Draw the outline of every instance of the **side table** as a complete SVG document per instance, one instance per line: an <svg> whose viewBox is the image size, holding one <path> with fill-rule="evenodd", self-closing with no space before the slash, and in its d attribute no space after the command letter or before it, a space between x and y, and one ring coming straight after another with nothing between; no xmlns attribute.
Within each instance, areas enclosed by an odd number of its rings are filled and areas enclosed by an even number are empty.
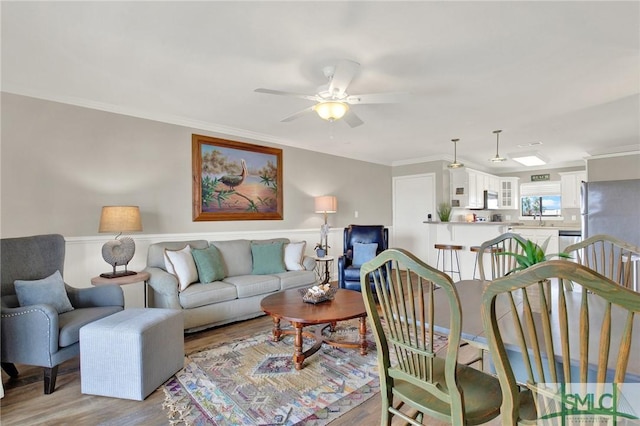
<svg viewBox="0 0 640 426"><path fill-rule="evenodd" d="M326 256L322 257L312 256L317 263L316 268L316 275L321 284L327 284L330 280L331 274L330 274L332 262L334 261L334 256Z"/></svg>
<svg viewBox="0 0 640 426"><path fill-rule="evenodd" d="M145 271L141 271L133 275L124 276L115 278L106 278L98 276L91 279L91 284L95 286L113 284L122 286L139 282L144 282L144 307L147 308L147 282L150 277L149 273Z"/></svg>

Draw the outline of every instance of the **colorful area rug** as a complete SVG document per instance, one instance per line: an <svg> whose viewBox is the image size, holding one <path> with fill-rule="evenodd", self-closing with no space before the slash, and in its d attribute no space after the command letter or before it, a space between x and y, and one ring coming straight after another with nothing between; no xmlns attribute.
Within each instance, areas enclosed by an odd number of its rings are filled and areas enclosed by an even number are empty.
<svg viewBox="0 0 640 426"><path fill-rule="evenodd" d="M258 335L216 345L188 356L184 368L165 384L164 389L166 397L163 406L167 411L172 424L205 425L325 425L373 396L379 392L376 354L373 337L369 335L369 347L367 356L362 356L357 349L334 348L326 345L305 361L303 369L297 372L293 364L293 335L286 335L278 342L271 342L271 331ZM332 340L343 339L357 341L358 329L356 320L339 324ZM312 345L313 341L305 339L304 350Z"/></svg>

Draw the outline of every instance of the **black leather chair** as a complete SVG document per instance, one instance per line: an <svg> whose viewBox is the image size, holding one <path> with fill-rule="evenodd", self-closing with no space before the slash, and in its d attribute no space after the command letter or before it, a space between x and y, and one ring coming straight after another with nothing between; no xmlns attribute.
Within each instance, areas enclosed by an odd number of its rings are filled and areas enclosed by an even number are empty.
<svg viewBox="0 0 640 426"><path fill-rule="evenodd" d="M350 225L344 229L343 255L338 258L338 282L340 288L361 291L360 276L360 266L353 266L353 248L355 243L377 243L376 256L388 248L388 229L381 225Z"/></svg>

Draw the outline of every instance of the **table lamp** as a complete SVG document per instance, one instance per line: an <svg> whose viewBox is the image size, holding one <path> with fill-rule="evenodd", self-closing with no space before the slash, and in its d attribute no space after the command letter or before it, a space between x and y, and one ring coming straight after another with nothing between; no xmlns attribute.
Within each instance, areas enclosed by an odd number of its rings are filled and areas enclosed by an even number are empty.
<svg viewBox="0 0 640 426"><path fill-rule="evenodd" d="M112 272L99 275L105 278L114 278L136 274L136 272L127 270L127 265L133 257L135 252L135 244L133 239L129 237L123 237L119 238L123 232L133 232L142 231L142 227L140 214L138 206L103 206L99 226L99 233L105 233L110 232L117 233L116 237L112 240L106 242L102 248L102 254L103 258L108 264L112 265ZM116 267L124 265L124 270L116 271Z"/></svg>
<svg viewBox="0 0 640 426"><path fill-rule="evenodd" d="M337 213L337 200L335 196L320 196L315 198L315 213L324 213L324 223L321 227L321 239L320 244L325 250L325 254L328 254L328 238L329 226L327 222L327 213Z"/></svg>

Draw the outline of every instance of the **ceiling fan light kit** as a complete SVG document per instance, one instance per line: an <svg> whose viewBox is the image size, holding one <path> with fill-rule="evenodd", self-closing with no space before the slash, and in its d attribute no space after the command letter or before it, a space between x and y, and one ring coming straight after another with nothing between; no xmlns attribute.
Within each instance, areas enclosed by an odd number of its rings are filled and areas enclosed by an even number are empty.
<svg viewBox="0 0 640 426"><path fill-rule="evenodd" d="M332 121L341 119L346 113L349 109L349 107L346 103L333 101L328 101L324 102L320 102L313 107L314 111L323 119L328 121Z"/></svg>
<svg viewBox="0 0 640 426"><path fill-rule="evenodd" d="M499 134L500 134L502 130L496 130L492 132L497 135L496 136L496 156L488 160L495 163L503 162L506 161L506 158L500 156L499 153Z"/></svg>
<svg viewBox="0 0 640 426"><path fill-rule="evenodd" d="M359 70L360 64L354 61L343 59L334 66L327 66L322 69L324 75L328 79L328 83L320 87L315 94L296 93L270 89L260 88L254 90L254 92L299 98L316 102L316 104L285 117L281 122L290 122L314 110L321 118L330 122L344 118L345 123L352 128L359 126L364 123L349 105L378 104L401 102L406 98L406 93L377 93L350 95L347 91L348 86Z"/></svg>
<svg viewBox="0 0 640 426"><path fill-rule="evenodd" d="M453 139L451 140L454 144L454 160L452 163L448 164L448 168L454 169L464 167L464 163L458 163L457 160L457 151L456 147L459 140L460 139Z"/></svg>

